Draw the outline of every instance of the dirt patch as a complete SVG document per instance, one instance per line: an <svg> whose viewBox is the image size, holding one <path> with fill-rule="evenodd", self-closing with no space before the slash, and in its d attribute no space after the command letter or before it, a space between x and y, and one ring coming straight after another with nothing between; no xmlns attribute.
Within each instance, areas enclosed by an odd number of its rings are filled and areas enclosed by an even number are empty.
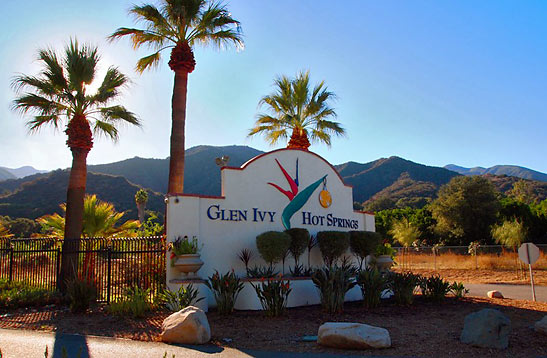
<svg viewBox="0 0 547 358"><path fill-rule="evenodd" d="M449 297L444 304L433 304L417 297L415 304L408 307L397 306L389 302L378 308L369 310L363 308L359 302L346 304L345 313L338 315L324 314L318 306L288 309L284 317L266 318L261 311L239 311L229 316L220 316L215 311L208 313L214 343L220 346L226 345L225 337L232 340L228 345L234 347L261 350L307 352L325 352L341 354L409 355L429 357L449 356L454 357L480 357L489 356L512 357L525 357L547 355L546 337L532 331L533 324L547 314L547 304L516 300L501 300L470 297L460 301ZM34 311L22 310L0 316L0 328L28 329L127 338L146 341L158 341L162 321L170 312L154 312L139 320L109 315L101 307L80 315L73 315L65 309L48 308ZM319 326L326 321L359 322L387 328L392 336L393 348L371 351L343 351L323 348L314 343L301 342L300 337L307 335L316 335ZM509 349L498 351L467 346L459 341L465 315L484 308L497 308L511 319L512 330Z"/></svg>
<svg viewBox="0 0 547 358"><path fill-rule="evenodd" d="M440 274L442 277L451 282L455 281L471 283L494 284L530 284L530 280L528 275L524 278L515 271L517 270L494 270L480 269L476 270L472 269L436 269L438 270L409 267L408 271L427 276L435 274ZM547 286L547 270L536 270L533 272L535 284L539 286ZM401 267L394 267L393 270L399 272L403 271Z"/></svg>

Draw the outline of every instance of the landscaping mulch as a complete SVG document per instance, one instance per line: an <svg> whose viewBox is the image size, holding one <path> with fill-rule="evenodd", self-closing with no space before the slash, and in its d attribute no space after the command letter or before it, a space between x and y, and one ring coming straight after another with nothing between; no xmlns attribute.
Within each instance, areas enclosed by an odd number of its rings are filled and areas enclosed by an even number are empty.
<svg viewBox="0 0 547 358"><path fill-rule="evenodd" d="M547 303L504 299L492 299L469 297L459 301L448 297L445 303L439 304L424 301L419 295L414 305L406 307L389 302L375 309L364 309L360 302L346 303L344 313L337 315L326 314L317 306L288 309L283 317L266 318L262 311L238 311L229 316L220 316L214 311L208 313L214 344L248 349L278 351L313 352L325 352L343 354L404 355L430 357L482 357L486 356L509 357L527 357L547 355L547 337L532 330L533 324L547 314ZM161 322L171 313L166 311L152 312L142 319L114 316L107 313L103 307L93 309L84 314L72 314L65 308L47 307L49 308L20 310L0 313L0 328L27 329L126 338L147 341L158 341L161 330ZM359 322L384 327L390 331L393 347L388 349L363 351L346 351L323 348L314 343L300 341L302 336L317 335L318 326L327 321ZM509 317L512 323L509 349L501 351L472 347L461 343L459 339L466 315L484 308L496 308Z"/></svg>

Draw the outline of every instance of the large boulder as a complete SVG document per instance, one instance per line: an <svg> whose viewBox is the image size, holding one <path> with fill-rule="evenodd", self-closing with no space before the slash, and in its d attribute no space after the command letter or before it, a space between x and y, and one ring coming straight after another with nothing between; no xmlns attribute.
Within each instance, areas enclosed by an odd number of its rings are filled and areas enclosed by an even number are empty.
<svg viewBox="0 0 547 358"><path fill-rule="evenodd" d="M499 291L497 290L487 291L487 297L490 298L497 298L502 299L504 298L503 294Z"/></svg>
<svg viewBox="0 0 547 358"><path fill-rule="evenodd" d="M194 306L190 306L170 315L163 321L162 328L161 338L164 342L188 344L203 344L208 342L211 337L210 327L205 313L200 309Z"/></svg>
<svg viewBox="0 0 547 358"><path fill-rule="evenodd" d="M317 343L321 345L337 348L348 349L359 349L382 348L387 348L391 346L391 339L388 331L383 328L357 323L327 322L319 327Z"/></svg>
<svg viewBox="0 0 547 358"><path fill-rule="evenodd" d="M464 343L479 347L503 349L508 348L509 336L511 329L511 323L510 319L497 310L493 309L485 309L470 314L465 317L464 326L460 339Z"/></svg>
<svg viewBox="0 0 547 358"><path fill-rule="evenodd" d="M547 315L545 315L541 320L536 322L534 326L534 330L537 332L547 335Z"/></svg>

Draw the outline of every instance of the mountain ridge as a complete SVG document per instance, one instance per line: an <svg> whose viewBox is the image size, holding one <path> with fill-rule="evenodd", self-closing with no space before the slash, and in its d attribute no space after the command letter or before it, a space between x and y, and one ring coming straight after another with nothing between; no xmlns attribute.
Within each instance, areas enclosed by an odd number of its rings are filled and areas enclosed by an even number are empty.
<svg viewBox="0 0 547 358"><path fill-rule="evenodd" d="M511 165L497 165L486 168L480 166L469 168L464 167L453 164L448 164L443 167L447 169L463 175L483 175L487 174L512 176L520 178L547 182L547 174L521 166Z"/></svg>

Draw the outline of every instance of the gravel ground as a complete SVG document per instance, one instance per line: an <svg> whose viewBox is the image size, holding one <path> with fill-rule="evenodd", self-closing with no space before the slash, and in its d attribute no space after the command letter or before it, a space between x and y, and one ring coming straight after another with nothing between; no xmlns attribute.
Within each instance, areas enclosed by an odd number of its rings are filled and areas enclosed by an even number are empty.
<svg viewBox="0 0 547 358"><path fill-rule="evenodd" d="M444 304L435 304L424 301L419 295L414 305L406 307L397 306L389 301L379 308L368 310L363 308L359 302L346 304L345 313L338 315L324 314L318 306L289 309L283 317L266 318L262 312L250 311L239 311L229 316L220 316L214 311L208 313L214 344L245 349L298 352L320 352L342 354L356 354L356 351L343 351L323 348L314 343L300 341L301 336L316 335L319 326L326 321L360 322L386 328L390 331L393 347L388 349L361 352L366 354L385 355L402 355L432 357L482 357L487 356L510 357L529 357L547 355L547 338L532 330L533 323L547 314L547 304L516 300L501 300L470 297L459 301L449 297ZM48 307L40 309L31 309L0 313L0 328L25 329L127 338L145 341L157 341L163 320L170 312L153 312L143 319L113 316L105 312L102 306L83 314L73 315L65 308ZM507 350L499 351L471 347L459 342L465 315L484 308L497 308L509 317L512 323L510 346Z"/></svg>

